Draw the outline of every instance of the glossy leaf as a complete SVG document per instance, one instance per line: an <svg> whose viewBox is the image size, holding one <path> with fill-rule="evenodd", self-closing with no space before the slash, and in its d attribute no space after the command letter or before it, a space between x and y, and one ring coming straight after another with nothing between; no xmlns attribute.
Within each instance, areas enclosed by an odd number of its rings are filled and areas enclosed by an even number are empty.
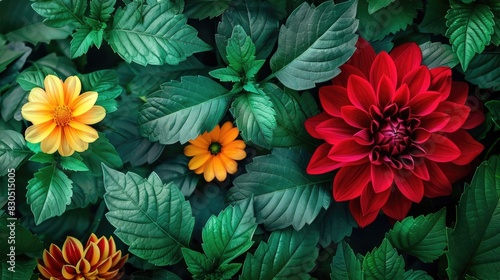
<svg viewBox="0 0 500 280"><path fill-rule="evenodd" d="M457 55L453 51L451 45L443 44L439 42L427 42L419 46L422 52L422 57L423 59L422 64L427 66L432 69L441 66L446 66L452 68L458 65L459 61Z"/></svg>
<svg viewBox="0 0 500 280"><path fill-rule="evenodd" d="M368 10L369 14L372 14L381 9L388 6L390 4L396 0L367 0L368 4Z"/></svg>
<svg viewBox="0 0 500 280"><path fill-rule="evenodd" d="M363 280L363 272L361 268L361 263L356 257L353 251L347 243L343 241L339 244L337 248L336 253L332 261L330 279L335 280L347 279L350 280Z"/></svg>
<svg viewBox="0 0 500 280"><path fill-rule="evenodd" d="M117 103L115 99L121 94L123 90L119 84L119 80L117 72L113 70L100 70L86 74L78 75L82 83L82 92L90 91L94 91L98 93L98 98L95 104L104 107L108 113L113 112L117 110Z"/></svg>
<svg viewBox="0 0 500 280"><path fill-rule="evenodd" d="M102 176L102 169L101 164L103 163L112 168L119 169L123 166L123 163L115 148L101 132L98 139L94 142L89 145L89 149L79 154L82 156L84 164L88 167L91 173L96 176Z"/></svg>
<svg viewBox="0 0 500 280"><path fill-rule="evenodd" d="M418 270L414 271L415 270L407 270L409 271L405 271L404 276L403 274L404 280L433 280L434 278L426 273L426 272L422 270Z"/></svg>
<svg viewBox="0 0 500 280"><path fill-rule="evenodd" d="M185 9L184 13L185 13L187 17L201 20L207 18L213 18L221 15L229 6L230 0L191 0L185 2Z"/></svg>
<svg viewBox="0 0 500 280"><path fill-rule="evenodd" d="M350 236L354 227L357 227L357 224L351 214L347 203L341 203L332 201L331 205L326 211L322 211L314 223L318 226L320 233L320 245L325 248L329 246L332 243L338 243L342 241L345 237Z"/></svg>
<svg viewBox="0 0 500 280"><path fill-rule="evenodd" d="M156 167L154 170L164 182L173 182L177 186L178 186L185 197L188 197L194 192L200 178L200 176L196 174L191 170L189 170L188 166L189 158L183 155L180 155L174 158L168 159Z"/></svg>
<svg viewBox="0 0 500 280"><path fill-rule="evenodd" d="M45 18L43 22L47 25L54 27L58 27L71 26L75 27L79 25L83 24L83 15L87 7L87 1L83 0L37 0L32 4L32 8L40 15Z"/></svg>
<svg viewBox="0 0 500 280"><path fill-rule="evenodd" d="M192 250L188 248L181 248L182 255L187 266L188 271L190 272L192 277L196 280L200 279L201 280L206 278L204 277L213 270L214 266L213 262L208 259L205 255L199 252Z"/></svg>
<svg viewBox="0 0 500 280"><path fill-rule="evenodd" d="M469 69L465 73L465 79L473 84L477 85L481 88L492 88L495 90L500 90L500 68L497 66L500 65L500 56L497 54L488 54L484 53L475 56L471 61L469 65Z"/></svg>
<svg viewBox="0 0 500 280"><path fill-rule="evenodd" d="M90 170L88 168L83 161L82 157L77 153L74 153L73 155L65 157L61 157L60 159L60 163L63 169L63 170L80 171L86 171Z"/></svg>
<svg viewBox="0 0 500 280"><path fill-rule="evenodd" d="M388 240L384 239L381 245L365 255L362 265L363 266L364 276L367 279L402 279L404 272L404 267L405 265L404 260L392 246Z"/></svg>
<svg viewBox="0 0 500 280"><path fill-rule="evenodd" d="M4 130L0 132L0 176L3 176L7 174L9 169L14 169L18 167L20 163L24 161L28 157L33 153L26 147L26 143L23 136L19 133L15 131L9 130Z"/></svg>
<svg viewBox="0 0 500 280"><path fill-rule="evenodd" d="M90 17L91 17L102 22L107 22L110 18L114 10L114 6L116 2L116 0L91 0L90 3Z"/></svg>

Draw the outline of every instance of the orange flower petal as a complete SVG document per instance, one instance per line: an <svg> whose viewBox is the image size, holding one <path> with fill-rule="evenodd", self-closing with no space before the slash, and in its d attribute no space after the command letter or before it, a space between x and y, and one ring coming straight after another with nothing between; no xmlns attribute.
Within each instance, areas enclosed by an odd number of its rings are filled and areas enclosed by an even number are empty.
<svg viewBox="0 0 500 280"><path fill-rule="evenodd" d="M90 272L91 268L91 266L88 260L84 259L80 259L75 267L77 272L80 274L82 273L85 274Z"/></svg>
<svg viewBox="0 0 500 280"><path fill-rule="evenodd" d="M64 260L68 263L73 264L73 265L78 263L78 261L82 258L83 254L83 246L81 242L77 239L73 237L70 236L69 235L63 245L62 252Z"/></svg>
<svg viewBox="0 0 500 280"><path fill-rule="evenodd" d="M194 170L194 173L197 174L201 174L203 173L205 169L205 165L203 165L198 168Z"/></svg>
<svg viewBox="0 0 500 280"><path fill-rule="evenodd" d="M51 154L55 153L58 149L60 145L62 128L58 126L56 126L54 130L53 130L51 134L43 140L41 142L40 148L44 153Z"/></svg>
<svg viewBox="0 0 500 280"><path fill-rule="evenodd" d="M111 268L112 264L112 259L110 258L108 258L104 260L100 262L101 263L96 266L98 267L96 267L100 275L101 274L107 272Z"/></svg>
<svg viewBox="0 0 500 280"><path fill-rule="evenodd" d="M64 105L64 99L63 82L57 77L53 75L49 75L45 77L44 82L45 90L47 97L48 100L51 104L55 106L60 105Z"/></svg>
<svg viewBox="0 0 500 280"><path fill-rule="evenodd" d="M71 156L75 151L69 144L64 133L63 132L61 139L61 143L58 149L59 154L62 156Z"/></svg>
<svg viewBox="0 0 500 280"><path fill-rule="evenodd" d="M97 100L98 96L97 92L90 91L84 93L79 96L69 105L70 109L72 109L73 117L76 117L81 115L85 113L91 109L94 105Z"/></svg>
<svg viewBox="0 0 500 280"><path fill-rule="evenodd" d="M78 152L82 152L86 150L85 146L85 142L80 139L74 128L70 127L71 126L67 126L63 128L64 130L64 134L67 141L67 142L71 148Z"/></svg>
<svg viewBox="0 0 500 280"><path fill-rule="evenodd" d="M92 243L97 243L98 241L98 240L97 236L93 233L89 236L89 238L87 242L86 246L88 246Z"/></svg>
<svg viewBox="0 0 500 280"><path fill-rule="evenodd" d="M59 258L56 258L46 250L43 251L42 258L43 262L47 268L51 268L54 269L59 270L62 268L63 264L61 261L62 261L62 258L58 259Z"/></svg>
<svg viewBox="0 0 500 280"><path fill-rule="evenodd" d="M78 116L74 117L74 121L84 124L94 124L104 119L106 115L106 111L105 110L102 106L95 105L86 112Z"/></svg>
<svg viewBox="0 0 500 280"><path fill-rule="evenodd" d="M215 175L214 167L213 162L213 157L209 155L209 159L208 160L205 164L204 177L207 182L211 182L214 179Z"/></svg>
<svg viewBox="0 0 500 280"><path fill-rule="evenodd" d="M99 274L99 276L103 279L119 279L122 277L115 277L118 275L119 269L115 269L117 270L109 271L108 271L104 273Z"/></svg>
<svg viewBox="0 0 500 280"><path fill-rule="evenodd" d="M31 102L36 102L50 104L50 103L46 93L42 88L36 87L31 90L29 95L28 96L28 101ZM52 104L50 105L54 106L54 104Z"/></svg>
<svg viewBox="0 0 500 280"><path fill-rule="evenodd" d="M25 132L25 137L28 142L34 143L38 143L42 141L44 139L55 129L56 125L53 121L49 121L47 122L33 125L27 128Z"/></svg>
<svg viewBox="0 0 500 280"><path fill-rule="evenodd" d="M191 140L188 142L191 143L191 144L202 148L208 149L208 147L211 143L211 139L209 134L208 133L204 133L196 138L197 139Z"/></svg>
<svg viewBox="0 0 500 280"><path fill-rule="evenodd" d="M117 252L116 249L116 244L112 236L109 239L108 243L109 245L109 255L112 255L116 253Z"/></svg>
<svg viewBox="0 0 500 280"><path fill-rule="evenodd" d="M70 76L64 81L63 86L65 94L65 104L70 104L78 97L81 92L81 84L80 79L76 76Z"/></svg>
<svg viewBox="0 0 500 280"><path fill-rule="evenodd" d="M192 145L187 145L184 149L184 153L185 155L190 157L195 156L200 154L204 154L209 151L208 150L207 148L202 148L198 146Z"/></svg>
<svg viewBox="0 0 500 280"><path fill-rule="evenodd" d="M95 141L99 138L98 132L93 128L85 124L80 123L73 120L69 124L70 127L73 128L72 132L76 134L78 138L86 142L91 143Z"/></svg>
<svg viewBox="0 0 500 280"><path fill-rule="evenodd" d="M209 132L210 138L211 138L211 142L219 142L220 134L220 130L221 130L219 125L216 125L213 130Z"/></svg>
<svg viewBox="0 0 500 280"><path fill-rule="evenodd" d="M228 149L224 149L222 153L229 158L236 160L241 160L245 158L246 157L246 153L244 150L240 149L237 149L232 148Z"/></svg>
<svg viewBox="0 0 500 280"><path fill-rule="evenodd" d="M220 159L225 168L229 174L233 174L237 172L237 164L235 160L229 158L222 153L220 153L219 156Z"/></svg>
<svg viewBox="0 0 500 280"><path fill-rule="evenodd" d="M21 108L21 113L24 119L30 121L34 124L38 124L46 122L54 119L54 106L47 103L35 102L28 102Z"/></svg>
<svg viewBox="0 0 500 280"><path fill-rule="evenodd" d="M223 181L225 180L227 176L227 172L219 157L220 156L214 156L212 159L213 168L214 170L215 176L219 181Z"/></svg>
<svg viewBox="0 0 500 280"><path fill-rule="evenodd" d="M222 134L220 140L220 144L223 146L227 145L234 141L237 137L239 133L239 132L238 128L232 128L229 130L224 134Z"/></svg>
<svg viewBox="0 0 500 280"><path fill-rule="evenodd" d="M190 160L188 164L188 166L190 170L194 170L197 169L206 164L209 159L210 159L211 155L207 150L206 153L197 155Z"/></svg>
<svg viewBox="0 0 500 280"><path fill-rule="evenodd" d="M240 149L242 150L246 148L246 145L244 141L242 140L235 140L230 143L222 147L223 151L225 149Z"/></svg>

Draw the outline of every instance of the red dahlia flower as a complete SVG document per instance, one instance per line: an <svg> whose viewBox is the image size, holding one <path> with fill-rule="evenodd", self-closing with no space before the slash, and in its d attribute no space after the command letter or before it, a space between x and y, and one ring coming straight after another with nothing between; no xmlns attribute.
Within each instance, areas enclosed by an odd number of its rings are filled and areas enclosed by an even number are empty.
<svg viewBox="0 0 500 280"><path fill-rule="evenodd" d="M373 222L381 209L389 217L400 220L406 216L413 202L418 203L424 196L430 198L449 195L452 189L451 184L467 174L469 163L485 148L465 131L478 125L485 119L479 110L473 111L466 103L468 96L468 83L452 81L452 73L450 67L439 67L431 69L422 64L421 49L414 43L403 44L389 53L383 52L376 54L371 46L362 38L357 43L358 49L349 61L341 67L342 73L332 80L333 85L325 86L319 89L319 96L324 112L307 120L305 124L307 130L313 137L327 141L317 148L307 168L308 174L320 174L339 169L333 184L333 196L336 201L350 201L349 207L357 223L363 227Z"/></svg>

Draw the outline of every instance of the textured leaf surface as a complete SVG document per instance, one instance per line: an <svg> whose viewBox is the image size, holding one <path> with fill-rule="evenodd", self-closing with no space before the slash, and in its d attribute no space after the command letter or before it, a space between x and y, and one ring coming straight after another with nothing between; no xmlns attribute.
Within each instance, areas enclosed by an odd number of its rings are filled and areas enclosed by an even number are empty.
<svg viewBox="0 0 500 280"><path fill-rule="evenodd" d="M255 157L252 162L246 166L247 173L239 176L234 181L234 187L229 190L227 196L228 202L235 204L253 196L255 213L258 223L263 223L268 230L282 229L291 225L296 229L301 229L306 223L311 224L322 209L329 207L331 200L331 178L319 176L310 176L305 171L310 156L306 152L287 149L281 149L275 148L270 155Z"/></svg>
<svg viewBox="0 0 500 280"><path fill-rule="evenodd" d="M316 259L318 255L318 248L316 247L319 237L317 231L313 230L304 229L298 232L290 228L282 230L272 232L267 242L261 242L254 254L247 254L240 279L242 280L263 279L310 279L308 272L314 268Z"/></svg>
<svg viewBox="0 0 500 280"><path fill-rule="evenodd" d="M107 22L111 16L114 10L114 6L116 2L116 0L91 0L90 3L90 17L91 17L102 22Z"/></svg>
<svg viewBox="0 0 500 280"><path fill-rule="evenodd" d="M332 261L330 279L335 280L342 280L346 279L351 280L363 280L363 272L361 268L361 263L356 257L353 251L347 243L343 241L338 245L336 253Z"/></svg>
<svg viewBox="0 0 500 280"><path fill-rule="evenodd" d="M210 79L202 76L186 76L181 78L181 81L174 81L162 85L162 89L148 96L147 101L141 108L139 114L138 121L140 132L144 137L148 137L150 141L158 141L163 144L172 144L176 142L183 144L189 140L193 139L203 132L212 130L220 121L225 113L233 94L229 92L222 86Z"/></svg>
<svg viewBox="0 0 500 280"><path fill-rule="evenodd" d="M329 246L332 242L337 243L341 242L346 236L350 236L352 232L353 227L357 227L357 224L351 214L347 203L341 203L333 201L327 210L322 212L318 217L314 223L318 226L320 233L320 245L325 248Z"/></svg>
<svg viewBox="0 0 500 280"><path fill-rule="evenodd" d="M143 5L139 8L137 2L132 2L122 9L120 7L115 13L112 29L109 32L109 37L108 41L115 52L116 52L128 63L133 62L143 65L151 64L154 65L161 65L166 63L175 65L189 57L194 53L210 50L209 46L197 37L197 30L186 24L187 19L184 15L175 13L175 11L168 10L164 11L161 5Z"/></svg>
<svg viewBox="0 0 500 280"><path fill-rule="evenodd" d="M439 42L427 42L419 46L422 52L423 64L431 68L435 68L441 66L446 66L452 68L458 65L459 61L457 55L453 51L451 45L443 44Z"/></svg>
<svg viewBox="0 0 500 280"><path fill-rule="evenodd" d="M130 172L124 174L103 165L104 177L104 183L106 190L104 198L109 211L106 216L109 222L116 228L115 233L123 242L129 246L129 251L153 264L160 266L175 264L182 259L181 248L188 247L194 225L190 204L184 198L179 189L172 183L164 185L156 173L151 173L147 180L134 173Z"/></svg>
<svg viewBox="0 0 500 280"><path fill-rule="evenodd" d="M24 257L16 258L15 272L9 271L10 265L6 262L2 262L0 268L0 279L7 280L22 280L31 279L33 273L33 269L35 269L37 263L35 259L28 258Z"/></svg>
<svg viewBox="0 0 500 280"><path fill-rule="evenodd" d="M235 117L237 126L241 131L241 135L244 140L266 148L270 147L273 137L273 131L276 127L276 113L268 96L250 93L246 93L237 97L233 102L230 110L233 116Z"/></svg>
<svg viewBox="0 0 500 280"><path fill-rule="evenodd" d="M117 103L115 99L120 95L123 89L119 85L119 80L117 72L113 70L101 70L93 72L87 74L79 75L82 83L82 91L96 91L98 94L98 98L95 105L99 105L105 108L108 113L113 112L117 110Z"/></svg>
<svg viewBox="0 0 500 280"><path fill-rule="evenodd" d="M475 56L471 61L469 65L469 69L465 73L465 79L470 82L477 85L481 88L492 88L495 90L500 90L500 67L498 67L500 64L500 55L496 54L488 54L484 53Z"/></svg>
<svg viewBox="0 0 500 280"><path fill-rule="evenodd" d="M85 164L89 169L90 172L96 176L102 176L102 169L101 164L103 163L112 168L119 169L124 165L114 146L110 144L108 140L104 134L100 133L98 139L93 143L89 144L89 149L79 155L83 156L82 157Z"/></svg>
<svg viewBox="0 0 500 280"><path fill-rule="evenodd" d="M103 197L105 191L101 177L97 177L93 176L91 172L73 172L68 175L70 179L73 183L73 194L71 198L71 204L66 208L70 209L79 208L84 208L91 204L95 204L98 200L98 199Z"/></svg>
<svg viewBox="0 0 500 280"><path fill-rule="evenodd" d="M178 186L185 197L189 197L194 191L200 178L200 176L196 174L191 170L188 167L189 158L183 155L180 155L174 158L169 159L156 167L154 171L157 173L164 182L173 182L177 186Z"/></svg>
<svg viewBox="0 0 500 280"><path fill-rule="evenodd" d="M89 170L87 166L83 163L83 159L82 158L78 153L74 153L73 155L66 157L61 157L60 159L60 163L62 167L64 170L79 171L87 171Z"/></svg>
<svg viewBox="0 0 500 280"><path fill-rule="evenodd" d="M369 14L372 14L381 9L388 6L390 4L396 0L367 0L368 4L368 10Z"/></svg>
<svg viewBox="0 0 500 280"><path fill-rule="evenodd" d="M481 164L476 171L470 186L467 186L460 200L457 210L457 220L454 228L448 230L448 250L446 254L448 259L448 266L447 271L450 279L457 279L465 277L466 274L482 279L495 279L499 276L491 273L494 271L500 271L500 237L498 233L500 226L500 160L498 156L493 156L490 160Z"/></svg>
<svg viewBox="0 0 500 280"><path fill-rule="evenodd" d="M450 0L451 5L446 16L448 29L445 35L450 38L450 42L464 70L468 69L469 63L476 53L481 53L490 42L494 24L493 14L490 10L489 6L480 3L476 3L468 5L456 0Z"/></svg>
<svg viewBox="0 0 500 280"><path fill-rule="evenodd" d="M89 48L93 45L100 45L102 41L102 36L103 30L94 30L91 26L85 25L81 25L72 36L73 38L70 45L70 52L71 58L75 58L83 55L88 52Z"/></svg>
<svg viewBox="0 0 500 280"><path fill-rule="evenodd" d="M185 9L184 13L190 18L200 19L211 18L221 15L229 6L230 0L190 0L185 2Z"/></svg>
<svg viewBox="0 0 500 280"><path fill-rule="evenodd" d="M387 279L402 279L404 272L404 267L405 265L404 260L391 245L389 241L385 237L380 247L373 249L371 252L367 253L363 260L363 264L364 276L367 279L378 279L382 280Z"/></svg>
<svg viewBox="0 0 500 280"><path fill-rule="evenodd" d="M32 8L40 15L45 18L44 23L50 26L55 27L63 27L69 25L74 27L80 25L78 24L83 24L82 18L87 6L87 1L83 0L38 0L32 4Z"/></svg>
<svg viewBox="0 0 500 280"><path fill-rule="evenodd" d="M213 269L213 262L208 259L205 255L199 252L186 248L182 248L182 254L188 270L191 274L194 280L205 279L205 276L210 273Z"/></svg>
<svg viewBox="0 0 500 280"><path fill-rule="evenodd" d="M0 132L0 176L3 176L7 174L9 169L13 168L17 168L22 161L33 153L26 147L26 143L22 134L12 130L5 130Z"/></svg>
<svg viewBox="0 0 500 280"><path fill-rule="evenodd" d="M404 276L403 274L404 280L433 280L434 278L426 273L425 271L419 270L414 271L412 270L407 270L409 271L405 271Z"/></svg>
<svg viewBox="0 0 500 280"><path fill-rule="evenodd" d="M40 169L28 183L26 196L27 198L27 202L30 206L35 218L35 222L37 225L51 217L58 216L64 213L66 209L66 205L70 204L72 193L72 182L65 174L54 165L52 165Z"/></svg>
<svg viewBox="0 0 500 280"><path fill-rule="evenodd" d="M499 47L500 43L500 2L496 1L489 1L488 4L494 16L495 23L494 28L494 33L492 34L491 43Z"/></svg>
<svg viewBox="0 0 500 280"><path fill-rule="evenodd" d="M270 63L273 74L287 87L297 90L302 90L314 87L316 83L327 81L340 73L338 67L345 63L354 52L357 36L354 34L357 28L356 11L356 1L352 0L344 3L336 4L332 2L325 2L317 7L304 3L295 10L288 18L285 25L281 27L278 42L278 49L271 59Z"/></svg>
<svg viewBox="0 0 500 280"><path fill-rule="evenodd" d="M444 209L436 213L424 216L422 215L415 218L411 217L407 217L403 221L399 221L394 225L393 229L388 232L387 236L389 240L394 247L407 253L417 257L424 262L431 262L439 258L443 253L447 245L446 240L446 223L445 225L446 211Z"/></svg>

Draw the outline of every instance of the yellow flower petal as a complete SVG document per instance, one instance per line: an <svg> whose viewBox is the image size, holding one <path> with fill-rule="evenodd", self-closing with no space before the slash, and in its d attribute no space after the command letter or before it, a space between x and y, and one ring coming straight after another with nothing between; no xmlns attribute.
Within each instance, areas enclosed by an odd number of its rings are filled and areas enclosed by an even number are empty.
<svg viewBox="0 0 500 280"><path fill-rule="evenodd" d="M55 129L56 125L53 121L48 121L48 122L37 124L35 124L27 128L25 132L25 139L29 142L34 143L38 143L42 141L44 139Z"/></svg>
<svg viewBox="0 0 500 280"><path fill-rule="evenodd" d="M78 274L75 267L71 265L64 265L61 272L62 272L63 277L66 279L74 279L77 275ZM53 279L52 277L51 279Z"/></svg>
<svg viewBox="0 0 500 280"><path fill-rule="evenodd" d="M52 154L56 152L58 149L60 145L61 141L61 136L62 128L60 127L56 127L48 137L41 141L41 143L40 147L43 152L48 154Z"/></svg>
<svg viewBox="0 0 500 280"><path fill-rule="evenodd" d="M66 141L66 136L63 134L61 138L61 143L58 149L59 154L62 156L71 156L75 151L75 150L71 148L67 140Z"/></svg>
<svg viewBox="0 0 500 280"><path fill-rule="evenodd" d="M21 110L21 113L24 119L30 121L34 124L38 124L46 122L53 119L54 111L54 107L47 103L35 102L29 102L24 104Z"/></svg>
<svg viewBox="0 0 500 280"><path fill-rule="evenodd" d="M62 252L64 260L68 263L73 265L77 264L80 259L82 258L83 254L83 246L81 242L77 239L73 237L70 236L69 235L63 245Z"/></svg>
<svg viewBox="0 0 500 280"><path fill-rule="evenodd" d="M63 128L64 130L63 132L70 147L73 149L78 152L83 152L85 149L85 142L81 140L78 136L78 135L72 127L68 126L67 126Z"/></svg>
<svg viewBox="0 0 500 280"><path fill-rule="evenodd" d="M96 243L90 243L86 248L84 252L84 258L88 260L90 265L93 266L95 266L100 260L101 256L99 248Z"/></svg>
<svg viewBox="0 0 500 280"><path fill-rule="evenodd" d="M202 148L198 146L192 145L187 145L184 149L184 153L185 155L190 157L195 156L197 155L206 153L209 150L206 148Z"/></svg>
<svg viewBox="0 0 500 280"><path fill-rule="evenodd" d="M76 76L70 76L64 81L63 86L65 94L65 104L70 104L78 97L81 92L81 84L80 79Z"/></svg>
<svg viewBox="0 0 500 280"><path fill-rule="evenodd" d="M51 276L51 274L42 264L38 263L37 262L37 267L39 271L45 278L50 279L51 279L52 274Z"/></svg>
<svg viewBox="0 0 500 280"><path fill-rule="evenodd" d="M49 100L48 100L46 92L41 88L36 87L31 90L29 95L28 96L28 101L31 102L36 102L45 103L49 104Z"/></svg>
<svg viewBox="0 0 500 280"><path fill-rule="evenodd" d="M220 126L218 125L216 125L214 129L209 133L211 140L211 142L219 142L220 132Z"/></svg>
<svg viewBox="0 0 500 280"><path fill-rule="evenodd" d="M97 100L98 96L97 92L90 91L82 94L75 99L69 106L72 111L73 117L76 117L81 115L85 113L91 109L94 105Z"/></svg>
<svg viewBox="0 0 500 280"><path fill-rule="evenodd" d="M44 82L45 90L47 97L49 101L52 105L64 105L64 99L63 82L57 77L53 75L49 75L45 77Z"/></svg>
<svg viewBox="0 0 500 280"><path fill-rule="evenodd" d="M73 120L69 124L70 127L74 129L72 132L76 133L78 137L79 138L85 142L91 143L95 141L99 138L98 132L93 128L85 124L80 123Z"/></svg>
<svg viewBox="0 0 500 280"><path fill-rule="evenodd" d="M227 176L227 172L219 157L220 156L216 156L212 157L212 162L214 170L215 176L219 181L223 181L225 180Z"/></svg>
<svg viewBox="0 0 500 280"><path fill-rule="evenodd" d="M74 117L74 121L82 123L85 124L94 124L103 120L106 115L106 111L105 110L102 106L94 105L91 109L84 113L78 116Z"/></svg>
<svg viewBox="0 0 500 280"><path fill-rule="evenodd" d="M203 165L205 165L208 160L210 159L211 155L207 150L206 153L197 155L190 160L188 164L188 166L190 170L194 170L197 169Z"/></svg>
<svg viewBox="0 0 500 280"><path fill-rule="evenodd" d="M215 173L213 163L213 157L209 157L209 158L205 165L204 176L204 177L207 182L211 182L214 178L215 177Z"/></svg>
<svg viewBox="0 0 500 280"><path fill-rule="evenodd" d="M220 153L219 156L222 163L229 174L233 174L237 172L237 164L235 160L229 158L222 153Z"/></svg>

